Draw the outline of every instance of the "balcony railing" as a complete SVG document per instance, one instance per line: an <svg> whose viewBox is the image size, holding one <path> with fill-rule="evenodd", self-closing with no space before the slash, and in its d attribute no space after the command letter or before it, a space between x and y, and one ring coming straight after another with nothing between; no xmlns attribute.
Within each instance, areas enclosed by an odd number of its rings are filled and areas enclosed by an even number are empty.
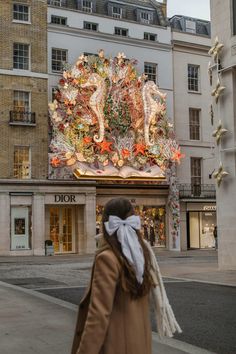
<svg viewBox="0 0 236 354"><path fill-rule="evenodd" d="M14 111L10 111L10 119L9 124L12 125L28 125L35 126L36 124L36 116L34 112L24 112Z"/></svg>
<svg viewBox="0 0 236 354"><path fill-rule="evenodd" d="M186 184L180 184L179 186L179 190L180 198L182 199L187 198L191 199L195 198L196 199L215 199L216 197L216 192L215 187L214 185L194 184L196 185Z"/></svg>

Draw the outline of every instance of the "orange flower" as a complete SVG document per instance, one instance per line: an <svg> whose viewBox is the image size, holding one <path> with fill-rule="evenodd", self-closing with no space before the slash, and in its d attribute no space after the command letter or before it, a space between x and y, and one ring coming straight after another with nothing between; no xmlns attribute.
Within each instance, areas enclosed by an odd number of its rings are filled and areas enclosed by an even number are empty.
<svg viewBox="0 0 236 354"><path fill-rule="evenodd" d="M140 152L142 155L146 155L145 154L146 145L144 144L135 144L134 147L134 153L136 157Z"/></svg>
<svg viewBox="0 0 236 354"><path fill-rule="evenodd" d="M60 159L57 157L53 157L50 162L50 164L54 167L58 167L60 164Z"/></svg>
<svg viewBox="0 0 236 354"><path fill-rule="evenodd" d="M85 136L83 139L83 143L85 144L89 144L92 140L92 138L88 136Z"/></svg>
<svg viewBox="0 0 236 354"><path fill-rule="evenodd" d="M114 142L110 142L103 140L105 141L100 142L102 143L97 143L97 144L101 149L101 153L103 153L107 151L107 152L111 152L112 151L110 147L113 143Z"/></svg>
<svg viewBox="0 0 236 354"><path fill-rule="evenodd" d="M127 149L122 149L121 153L123 158L124 159L129 157L130 155L130 151Z"/></svg>

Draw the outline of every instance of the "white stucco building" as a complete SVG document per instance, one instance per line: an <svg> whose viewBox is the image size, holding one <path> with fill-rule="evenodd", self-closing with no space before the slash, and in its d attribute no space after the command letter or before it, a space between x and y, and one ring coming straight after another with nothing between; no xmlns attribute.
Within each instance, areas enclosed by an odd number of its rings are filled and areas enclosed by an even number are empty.
<svg viewBox="0 0 236 354"><path fill-rule="evenodd" d="M213 66L213 83L212 90L216 85L219 76L221 85L225 87L224 93L220 96L218 103L213 100L214 122L215 129L217 128L220 119L222 123L222 127L229 131L222 138L219 145L216 147L215 169L217 173L221 162L224 170L230 174L223 179L219 188L217 188L217 215L219 254L218 252L219 267L222 269L236 269L236 220L235 216L236 204L236 132L236 115L235 111L236 83L236 0L227 0L223 1L217 0L211 0L211 7L212 35L212 46L214 42L217 35L220 42L225 45L220 54L220 66Z"/></svg>
<svg viewBox="0 0 236 354"><path fill-rule="evenodd" d="M98 3L91 8L91 12L85 12L82 7L62 6L50 6L57 3L54 1L49 1L48 12L48 59L49 81L49 97L51 98L52 90L56 87L61 76L61 72L60 67L56 67L55 62L55 55L60 61L60 56L65 61L71 64L75 63L80 55L84 53L96 55L100 49L104 49L106 56L115 56L120 52L125 53L126 57L137 59L137 70L141 73L145 72L153 78L160 88L168 93L168 114L173 119L173 76L171 34L171 30L165 19L155 20L156 12L158 6L162 8L163 4L161 4L154 6L151 1L128 1L126 4L121 1L98 1L103 4L104 10L102 10ZM150 19L139 20L138 16L139 12L147 15L152 14ZM111 15L109 11L117 11Z"/></svg>
<svg viewBox="0 0 236 354"><path fill-rule="evenodd" d="M177 173L180 186L181 210L181 249L198 248L213 248L215 245L213 234L213 230L216 223L215 187L212 175L214 168L214 153L212 133L212 125L209 112L211 103L210 86L207 70L210 58L208 54L211 45L210 30L210 22L185 16L175 15L170 20L172 31L173 57L174 91L174 121L176 136L182 151L185 155L177 169Z"/></svg>

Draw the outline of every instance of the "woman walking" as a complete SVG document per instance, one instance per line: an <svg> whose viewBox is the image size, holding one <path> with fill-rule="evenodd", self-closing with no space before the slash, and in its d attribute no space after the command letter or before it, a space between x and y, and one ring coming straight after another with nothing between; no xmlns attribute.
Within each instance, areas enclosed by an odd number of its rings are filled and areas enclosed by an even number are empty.
<svg viewBox="0 0 236 354"><path fill-rule="evenodd" d="M159 276L155 266L151 248L142 239L140 235L141 223L139 217L135 215L131 203L123 198L117 198L108 202L104 209L102 224L103 224L103 239L100 244L100 248L96 255L92 271L91 281L87 291L80 304L72 350L72 354L151 354L151 330L149 316L149 295L150 291L160 285ZM176 331L180 331L163 289L158 288L158 292L154 293L156 307L160 317L158 322L162 333L170 335Z"/></svg>

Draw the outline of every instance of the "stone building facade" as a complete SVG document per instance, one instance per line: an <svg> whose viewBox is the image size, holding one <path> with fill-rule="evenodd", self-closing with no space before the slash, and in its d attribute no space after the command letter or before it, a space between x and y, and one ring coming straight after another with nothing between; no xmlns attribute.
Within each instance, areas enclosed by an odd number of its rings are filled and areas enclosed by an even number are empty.
<svg viewBox="0 0 236 354"><path fill-rule="evenodd" d="M222 269L236 269L236 223L235 219L236 201L236 180L235 176L236 172L236 114L235 110L236 94L236 0L227 0L223 2L219 0L211 0L211 7L212 37L212 45L214 45L216 36L224 46L219 55L220 62L216 65L212 65L213 75L213 84L212 89L214 89L219 77L221 85L225 87L224 93L220 96L218 103L213 100L214 123L214 129L217 129L220 119L222 123L222 128L229 130L222 138L218 146L216 146L215 172L219 171L220 165L222 162L223 170L229 173L222 181L220 185L217 189L217 214L218 236L218 253L219 267Z"/></svg>
<svg viewBox="0 0 236 354"><path fill-rule="evenodd" d="M0 3L1 24L0 25L0 49L1 53L0 64L0 88L1 92L0 111L1 138L0 143L0 178L14 178L19 176L25 179L38 179L47 177L48 127L47 98L47 25L45 20L47 12L47 5L46 1L24 1L24 6L21 2L8 0Z"/></svg>
<svg viewBox="0 0 236 354"><path fill-rule="evenodd" d="M201 157L203 162L203 172L201 184L209 184L208 175L212 173L211 159L211 141L206 140L209 126L206 116L207 109L203 102L203 94L207 88L204 75L207 65L207 51L209 47L209 33L186 33L186 28L180 26L188 24L182 20L171 27L166 19L166 1L160 2L149 0L106 1L102 0L45 0L38 1L28 0L0 1L0 44L1 48L0 71L1 108L0 113L1 136L0 145L0 255L45 255L45 240L53 240L55 253L84 253L93 252L95 245L94 236L98 229L103 207L107 200L115 195L128 197L136 210L158 221L158 229L163 231L160 235L156 229L156 246L173 250L173 243L169 234L171 217L168 205L169 185L150 183L102 183L90 181L49 180L48 175L48 148L49 142L48 101L51 101L66 62L73 64L81 54L97 54L98 50L103 48L108 55L115 56L119 52L124 52L128 58L135 58L139 61L137 68L140 73L145 72L148 77L159 85L160 89L167 93L167 105L168 115L175 124L177 136L187 157L183 165L178 171L180 182L184 184L191 184L190 157ZM181 234L174 250L187 249L188 241L186 219L189 211L200 213L205 208L215 208L213 198L206 199L196 211L196 198L182 202ZM201 67L201 81L202 95L186 92L186 64L198 64L199 60ZM186 138L188 134L188 108L197 108L202 110L202 134L200 142ZM205 27L197 23L198 28L208 31L210 23L205 23ZM184 105L191 96L191 107ZM174 97L174 91L183 95ZM182 67L181 60L185 60Z"/></svg>

